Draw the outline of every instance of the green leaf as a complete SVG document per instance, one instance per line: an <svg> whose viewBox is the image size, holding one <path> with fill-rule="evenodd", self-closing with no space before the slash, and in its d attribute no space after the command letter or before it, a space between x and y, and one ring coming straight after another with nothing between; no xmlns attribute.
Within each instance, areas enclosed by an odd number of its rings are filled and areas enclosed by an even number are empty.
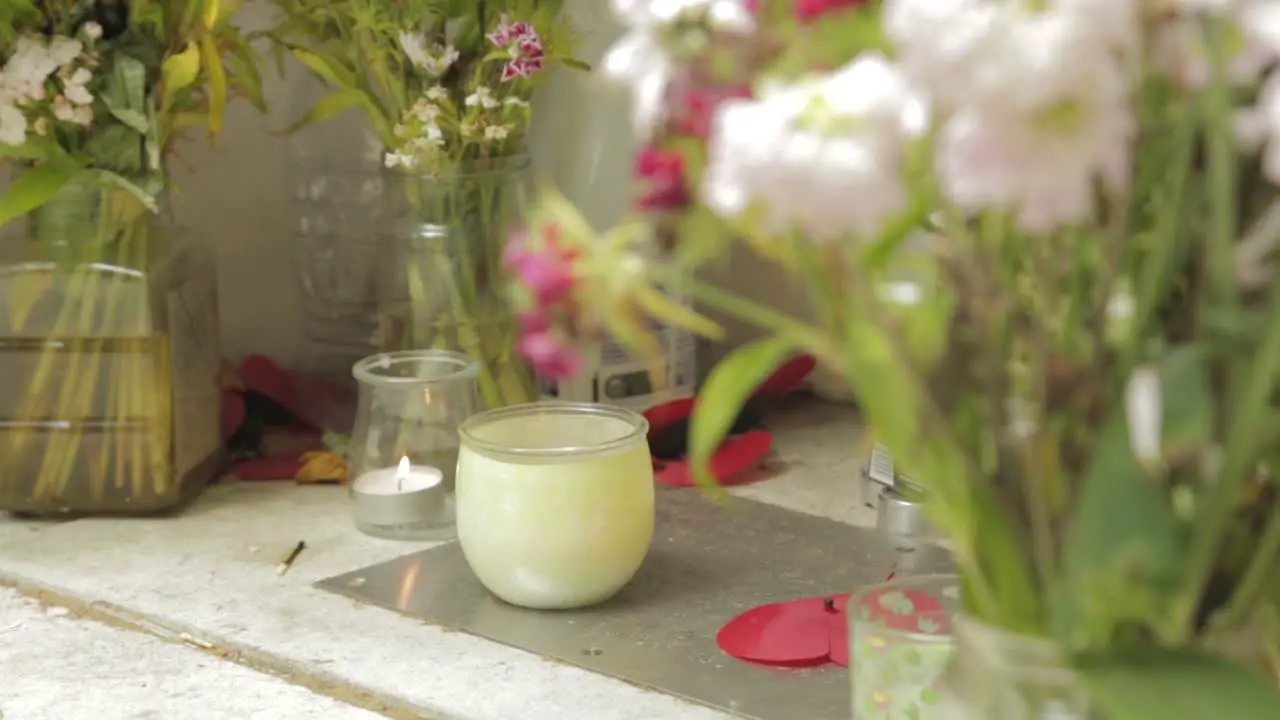
<svg viewBox="0 0 1280 720"><path fill-rule="evenodd" d="M149 131L150 125L147 116L146 91L146 66L139 60L127 55L120 55L112 64L112 69L101 97L109 112L127 126L144 135Z"/></svg>
<svg viewBox="0 0 1280 720"><path fill-rule="evenodd" d="M1143 623L1160 632L1176 611L1172 608L1186 579L1189 530L1178 518L1165 486L1150 477L1132 451L1123 403L1118 400L1097 438L1092 465L1085 475L1075 519L1067 532L1064 546L1065 586L1051 596L1054 632L1068 647L1111 642L1118 628L1129 622Z"/></svg>
<svg viewBox="0 0 1280 720"><path fill-rule="evenodd" d="M345 88L353 88L358 86L356 75L335 60L323 57L306 49L294 47L290 53L319 78L330 84Z"/></svg>
<svg viewBox="0 0 1280 720"><path fill-rule="evenodd" d="M691 420L689 434L689 462L696 482L706 490L719 490L711 473L710 460L727 435L745 402L767 377L795 351L795 345L788 338L772 337L741 345L719 362L709 375L698 397Z"/></svg>
<svg viewBox="0 0 1280 720"><path fill-rule="evenodd" d="M208 105L209 117L209 131L215 137L222 127L228 98L228 85L226 72L221 55L212 35L206 34L201 39L201 47L203 62L208 75L208 83L209 101Z"/></svg>
<svg viewBox="0 0 1280 720"><path fill-rule="evenodd" d="M322 122L353 108L365 106L367 101L365 94L358 90L340 90L323 97L312 106L305 115L283 130L280 134L289 134L303 127Z"/></svg>
<svg viewBox="0 0 1280 720"><path fill-rule="evenodd" d="M569 57L565 57L561 58L558 58L558 61L565 66L580 71L591 71L592 69L591 65L585 62Z"/></svg>
<svg viewBox="0 0 1280 720"><path fill-rule="evenodd" d="M151 183L154 187L146 188L127 178L113 172L105 171L94 172L95 179L101 184L118 188L125 191L134 197L143 208L152 213L158 212L159 208L156 197L163 188L163 183L158 177Z"/></svg>
<svg viewBox="0 0 1280 720"><path fill-rule="evenodd" d="M171 107L177 93L192 85L197 79L200 68L200 53L198 47L193 43L188 43L184 51L172 55L165 60L162 67L163 88L161 106L166 111Z"/></svg>
<svg viewBox="0 0 1280 720"><path fill-rule="evenodd" d="M0 227L40 207L57 195L81 170L78 164L68 159L59 159L43 163L20 174L0 198Z"/></svg>
<svg viewBox="0 0 1280 720"><path fill-rule="evenodd" d="M108 125L91 134L86 143L84 150L86 154L93 158L93 165L126 175L140 173L144 168L143 142L144 138L133 129L124 125Z"/></svg>
<svg viewBox="0 0 1280 720"><path fill-rule="evenodd" d="M1203 720L1213 718L1236 720L1275 720L1280 714L1280 691L1262 676L1247 669L1191 649L1166 649L1151 647L1108 652L1081 657L1076 661L1079 675L1101 711L1101 715L1109 720Z"/></svg>

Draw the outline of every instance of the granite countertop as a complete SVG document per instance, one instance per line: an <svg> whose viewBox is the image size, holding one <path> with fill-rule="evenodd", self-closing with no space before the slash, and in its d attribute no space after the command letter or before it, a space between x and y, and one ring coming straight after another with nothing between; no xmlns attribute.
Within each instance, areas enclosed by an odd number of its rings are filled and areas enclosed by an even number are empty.
<svg viewBox="0 0 1280 720"><path fill-rule="evenodd" d="M377 717L473 720L720 720L728 715L459 632L453 632L317 590L311 583L421 549L429 545L382 541L358 534L348 520L344 488L228 482L215 486L180 517L163 519L86 519L52 524L0 517L0 585L0 634L0 716L7 720L109 720L117 718L302 720L317 717L358 720ZM732 490L736 495L850 523L871 525L875 515L862 500L860 431L853 412L846 408L806 400L775 411L769 422L777 438L764 481ZM278 577L275 567L301 539L308 545L288 574Z"/></svg>

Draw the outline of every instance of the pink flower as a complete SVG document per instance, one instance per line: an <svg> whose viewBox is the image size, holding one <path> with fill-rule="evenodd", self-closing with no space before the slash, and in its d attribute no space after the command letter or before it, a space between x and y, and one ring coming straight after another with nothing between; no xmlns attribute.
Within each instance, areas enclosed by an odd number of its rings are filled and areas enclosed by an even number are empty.
<svg viewBox="0 0 1280 720"><path fill-rule="evenodd" d="M685 176L684 156L676 151L645 147L636 158L635 168L636 174L645 181L646 192L638 201L639 208L646 211L669 211L682 209L689 204L690 198Z"/></svg>
<svg viewBox="0 0 1280 720"><path fill-rule="evenodd" d="M494 30L486 36L495 46L505 48L512 43L528 38L538 39L538 35L531 23L525 21L511 22L508 14L502 14Z"/></svg>
<svg viewBox="0 0 1280 720"><path fill-rule="evenodd" d="M819 18L826 14L845 9L850 9L865 4L868 0L795 0L794 11L797 19L803 22L810 22Z"/></svg>
<svg viewBox="0 0 1280 720"><path fill-rule="evenodd" d="M495 29L486 37L495 45L506 50L511 59L504 65L501 77L502 81L509 82L518 78L530 78L544 67L545 48L535 27L529 22L521 21L512 23L504 13Z"/></svg>
<svg viewBox="0 0 1280 720"><path fill-rule="evenodd" d="M545 245L540 248L530 248L527 235L520 233L512 238L505 253L504 262L513 271L517 278L532 294L540 310L572 302L575 280L573 265L579 255L577 248L565 248L560 245L560 229L552 224L542 230Z"/></svg>
<svg viewBox="0 0 1280 720"><path fill-rule="evenodd" d="M520 58L511 60L504 66L501 78L502 82L509 82L517 78L530 78L542 69L544 61L540 58Z"/></svg>
<svg viewBox="0 0 1280 720"><path fill-rule="evenodd" d="M540 376L549 379L560 379L570 377L578 373L582 367L583 359L577 351L567 345L560 342L556 334L549 331L530 332L523 335L519 342L519 351L533 366Z"/></svg>
<svg viewBox="0 0 1280 720"><path fill-rule="evenodd" d="M678 112L672 121L674 133L705 139L709 136L716 112L720 104L729 99L751 97L751 90L750 86L739 86L726 89L722 88L712 89L692 89L683 93L678 104Z"/></svg>

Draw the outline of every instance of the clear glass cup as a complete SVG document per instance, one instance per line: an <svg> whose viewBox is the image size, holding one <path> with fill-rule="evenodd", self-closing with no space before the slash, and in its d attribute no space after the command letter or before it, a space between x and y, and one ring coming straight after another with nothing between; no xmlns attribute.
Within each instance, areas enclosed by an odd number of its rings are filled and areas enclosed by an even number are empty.
<svg viewBox="0 0 1280 720"><path fill-rule="evenodd" d="M513 605L537 609L562 609L588 606L607 601L631 580L649 551L655 523L655 495L652 465L646 438L648 422L636 412L610 406L556 402L539 402L492 410L472 416L462 425L457 486L458 538L466 560L479 580L497 597Z"/></svg>
<svg viewBox="0 0 1280 720"><path fill-rule="evenodd" d="M409 540L449 539L454 533L454 490L460 443L459 425L480 407L475 381L480 371L478 363L462 353L439 350L387 352L365 358L354 365L352 372L359 386L359 405L351 441L351 492L354 522L363 533L388 539Z"/></svg>
<svg viewBox="0 0 1280 720"><path fill-rule="evenodd" d="M848 608L850 630L853 707L855 720L938 720L942 717L939 681L957 646L951 633L952 621L960 606L960 587L958 575L927 575L894 580L865 589L851 598Z"/></svg>

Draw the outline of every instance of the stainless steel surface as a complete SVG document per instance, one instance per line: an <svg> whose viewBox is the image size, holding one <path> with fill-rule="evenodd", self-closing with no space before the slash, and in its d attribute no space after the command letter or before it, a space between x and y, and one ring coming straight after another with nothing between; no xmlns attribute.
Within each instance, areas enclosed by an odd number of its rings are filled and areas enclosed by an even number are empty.
<svg viewBox="0 0 1280 720"><path fill-rule="evenodd" d="M656 535L651 553L632 583L607 604L583 610L543 612L518 609L492 598L473 577L455 542L320 582L320 588L397 611L756 720L849 720L851 680L847 669L834 666L805 670L783 670L749 665L721 653L714 638L723 624L739 613L763 603L847 592L882 581L895 564L895 545L882 533L742 499L718 506L692 489L658 488Z"/></svg>
<svg viewBox="0 0 1280 720"><path fill-rule="evenodd" d="M929 522L924 515L922 503L907 497L891 488L886 488L880 494L877 511L877 529L898 537L921 538L929 536L932 532Z"/></svg>

